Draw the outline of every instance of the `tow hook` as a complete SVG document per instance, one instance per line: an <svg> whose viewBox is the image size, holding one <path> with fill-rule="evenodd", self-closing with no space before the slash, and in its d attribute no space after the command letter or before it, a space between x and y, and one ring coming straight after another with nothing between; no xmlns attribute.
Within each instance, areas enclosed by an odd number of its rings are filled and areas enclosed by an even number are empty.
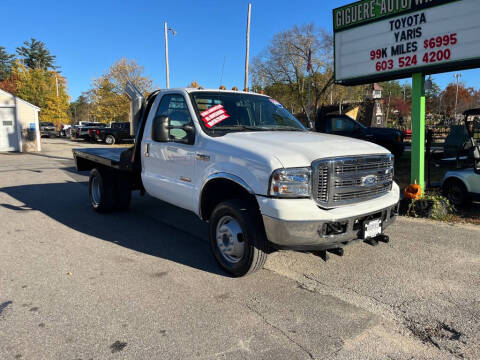
<svg viewBox="0 0 480 360"><path fill-rule="evenodd" d="M319 250L317 251L313 251L312 254L319 257L326 262L327 261L329 257L327 251L325 250Z"/></svg>
<svg viewBox="0 0 480 360"><path fill-rule="evenodd" d="M374 238L370 238L366 240L364 240L364 242L372 246L377 246L378 244L378 242L388 243L389 241L389 236L382 234L380 235L379 235Z"/></svg>
<svg viewBox="0 0 480 360"><path fill-rule="evenodd" d="M343 256L344 254L344 249L339 247L340 248L336 248L328 249L327 251L338 256Z"/></svg>
<svg viewBox="0 0 480 360"><path fill-rule="evenodd" d="M344 254L344 250L342 247L339 247L335 248L329 248L331 249L313 251L312 254L319 257L323 260L326 261L329 259L329 254L327 253L331 253L334 254L338 256L343 256Z"/></svg>
<svg viewBox="0 0 480 360"><path fill-rule="evenodd" d="M377 237L377 241L379 241L385 243L389 243L390 239L389 241L389 236L382 234Z"/></svg>

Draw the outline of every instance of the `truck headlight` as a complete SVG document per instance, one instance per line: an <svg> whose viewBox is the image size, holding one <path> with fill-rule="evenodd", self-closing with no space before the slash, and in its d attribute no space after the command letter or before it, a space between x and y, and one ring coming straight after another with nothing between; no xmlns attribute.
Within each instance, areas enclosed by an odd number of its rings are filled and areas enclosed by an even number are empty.
<svg viewBox="0 0 480 360"><path fill-rule="evenodd" d="M298 198L311 197L311 168L288 168L286 169L278 169L273 172L270 181L270 188L269 195L275 197Z"/></svg>

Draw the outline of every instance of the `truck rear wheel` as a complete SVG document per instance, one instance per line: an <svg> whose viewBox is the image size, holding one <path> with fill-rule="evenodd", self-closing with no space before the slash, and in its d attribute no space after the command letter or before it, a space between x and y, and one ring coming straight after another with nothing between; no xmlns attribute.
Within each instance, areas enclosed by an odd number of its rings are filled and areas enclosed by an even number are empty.
<svg viewBox="0 0 480 360"><path fill-rule="evenodd" d="M94 210L100 213L104 213L113 211L115 207L115 188L114 177L109 172L105 170L100 170L95 168L90 172L89 183L89 194L90 202Z"/></svg>
<svg viewBox="0 0 480 360"><path fill-rule="evenodd" d="M105 139L105 143L109 145L111 145L115 144L116 141L114 136L110 135L107 135Z"/></svg>
<svg viewBox="0 0 480 360"><path fill-rule="evenodd" d="M233 276L238 277L252 273L262 268L266 260L267 241L265 233L258 210L247 201L235 199L223 202L216 206L211 216L209 224L209 235L211 247L216 259L222 268Z"/></svg>

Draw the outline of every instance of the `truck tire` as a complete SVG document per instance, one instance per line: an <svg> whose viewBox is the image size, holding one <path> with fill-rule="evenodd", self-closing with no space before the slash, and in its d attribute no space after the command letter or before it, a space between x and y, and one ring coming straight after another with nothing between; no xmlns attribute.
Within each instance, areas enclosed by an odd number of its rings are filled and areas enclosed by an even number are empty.
<svg viewBox="0 0 480 360"><path fill-rule="evenodd" d="M107 213L113 211L116 205L115 197L115 191L116 187L113 175L108 170L94 168L91 171L89 179L89 196L91 205L96 212L103 213Z"/></svg>
<svg viewBox="0 0 480 360"><path fill-rule="evenodd" d="M454 178L449 178L451 179L446 180L443 186L443 193L446 198L450 201L450 203L456 207L459 207L465 204L467 199L467 190L465 186L461 181Z"/></svg>
<svg viewBox="0 0 480 360"><path fill-rule="evenodd" d="M209 235L211 247L214 255L221 267L230 274L236 277L240 277L254 272L262 268L267 258L267 241L262 221L259 212L255 207L245 200L234 199L218 204L214 209L209 222Z"/></svg>
<svg viewBox="0 0 480 360"><path fill-rule="evenodd" d="M114 136L110 135L107 135L105 139L105 143L109 145L111 145L115 144L116 141Z"/></svg>

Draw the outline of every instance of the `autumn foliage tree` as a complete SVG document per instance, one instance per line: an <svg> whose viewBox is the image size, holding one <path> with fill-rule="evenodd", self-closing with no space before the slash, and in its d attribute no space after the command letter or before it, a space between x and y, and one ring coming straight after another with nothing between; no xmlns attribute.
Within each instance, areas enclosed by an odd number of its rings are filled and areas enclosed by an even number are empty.
<svg viewBox="0 0 480 360"><path fill-rule="evenodd" d="M57 71L58 67L55 64L55 56L51 54L45 43L32 38L30 41L25 41L24 44L16 49L19 58L14 59L14 55L9 55L2 46L0 49L0 88L21 98L22 99L40 107L39 120L53 123L58 126L68 121L69 96L67 92L66 79Z"/></svg>
<svg viewBox="0 0 480 360"><path fill-rule="evenodd" d="M472 88L466 88L464 84L460 83L458 87L458 99L457 96L457 85L454 83L450 83L446 88L440 95L441 99L440 107L441 111L445 113L449 117L454 116L455 110L458 115L469 108L476 106L478 93ZM457 105L455 107L456 101Z"/></svg>
<svg viewBox="0 0 480 360"><path fill-rule="evenodd" d="M42 69L43 68L30 69L26 67L17 60L12 68L12 80L15 85L15 95L41 108L39 115L39 121L53 122L57 126L67 122L68 118L69 96L67 92L66 81L64 77L55 71ZM57 91L57 84L58 86L58 94Z"/></svg>
<svg viewBox="0 0 480 360"><path fill-rule="evenodd" d="M129 60L122 58L110 67L108 71L98 78L93 80L92 88L87 92L90 104L90 118L100 122L108 123L114 121L127 121L129 112L129 101L124 92L127 80L131 81L144 95L152 91L153 81L144 75L144 68L138 64L133 60Z"/></svg>

